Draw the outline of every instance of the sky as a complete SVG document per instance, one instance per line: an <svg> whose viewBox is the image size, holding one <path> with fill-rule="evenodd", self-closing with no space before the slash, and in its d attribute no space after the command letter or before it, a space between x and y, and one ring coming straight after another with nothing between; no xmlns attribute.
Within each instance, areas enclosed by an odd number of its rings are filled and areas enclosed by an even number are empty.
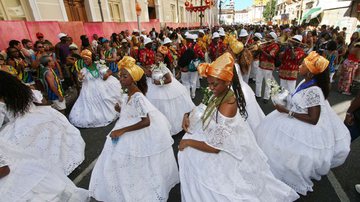
<svg viewBox="0 0 360 202"><path fill-rule="evenodd" d="M252 5L253 1L254 0L234 0L235 4L235 10L239 10L247 8L247 7ZM231 0L223 0L224 3L225 1L224 5L228 5L230 1Z"/></svg>

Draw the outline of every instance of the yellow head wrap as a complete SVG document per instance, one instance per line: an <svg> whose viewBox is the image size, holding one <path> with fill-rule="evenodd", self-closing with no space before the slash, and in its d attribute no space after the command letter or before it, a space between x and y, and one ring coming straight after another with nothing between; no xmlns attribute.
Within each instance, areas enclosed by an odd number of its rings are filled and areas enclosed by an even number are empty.
<svg viewBox="0 0 360 202"><path fill-rule="evenodd" d="M210 64L206 63L200 64L198 67L198 71L200 75L200 76L205 77L210 76L226 81L232 81L233 76L234 60L234 59L230 53L226 52L215 60L215 61Z"/></svg>
<svg viewBox="0 0 360 202"><path fill-rule="evenodd" d="M321 73L328 67L329 61L325 58L314 51L312 51L304 60L305 64L310 72L313 74L319 74Z"/></svg>
<svg viewBox="0 0 360 202"><path fill-rule="evenodd" d="M136 60L133 58L129 56L124 56L123 59L118 62L118 68L123 68L127 70L135 82L139 81L142 77L144 74L144 70L136 64Z"/></svg>
<svg viewBox="0 0 360 202"><path fill-rule="evenodd" d="M86 49L82 51L80 55L81 55L82 58L85 58L92 59L92 52L90 50Z"/></svg>
<svg viewBox="0 0 360 202"><path fill-rule="evenodd" d="M231 35L227 38L229 38L229 41L230 47L233 53L237 55L238 54L244 49L244 47L243 43L237 40L234 36Z"/></svg>

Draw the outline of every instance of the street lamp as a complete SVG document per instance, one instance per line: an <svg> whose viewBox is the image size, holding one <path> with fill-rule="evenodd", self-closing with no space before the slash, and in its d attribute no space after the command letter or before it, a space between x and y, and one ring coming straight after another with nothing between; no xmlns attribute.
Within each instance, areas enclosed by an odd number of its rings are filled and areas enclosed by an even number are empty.
<svg viewBox="0 0 360 202"><path fill-rule="evenodd" d="M141 10L142 12L141 7L138 1L136 0L135 1L135 8L137 17L138 29L140 32L140 20Z"/></svg>

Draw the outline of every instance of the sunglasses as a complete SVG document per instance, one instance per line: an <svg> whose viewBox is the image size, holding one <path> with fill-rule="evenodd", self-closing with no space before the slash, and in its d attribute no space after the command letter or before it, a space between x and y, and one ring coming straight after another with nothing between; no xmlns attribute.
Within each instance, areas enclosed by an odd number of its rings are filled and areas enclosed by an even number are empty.
<svg viewBox="0 0 360 202"><path fill-rule="evenodd" d="M36 48L44 48L44 46L39 46Z"/></svg>

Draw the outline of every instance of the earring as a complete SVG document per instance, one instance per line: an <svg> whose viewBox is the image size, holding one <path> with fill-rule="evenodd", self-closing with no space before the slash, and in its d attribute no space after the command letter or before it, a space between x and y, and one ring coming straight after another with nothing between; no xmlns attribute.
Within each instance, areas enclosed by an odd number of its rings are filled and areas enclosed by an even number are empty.
<svg viewBox="0 0 360 202"><path fill-rule="evenodd" d="M313 77L312 73L308 72L307 75L308 78L312 78Z"/></svg>

